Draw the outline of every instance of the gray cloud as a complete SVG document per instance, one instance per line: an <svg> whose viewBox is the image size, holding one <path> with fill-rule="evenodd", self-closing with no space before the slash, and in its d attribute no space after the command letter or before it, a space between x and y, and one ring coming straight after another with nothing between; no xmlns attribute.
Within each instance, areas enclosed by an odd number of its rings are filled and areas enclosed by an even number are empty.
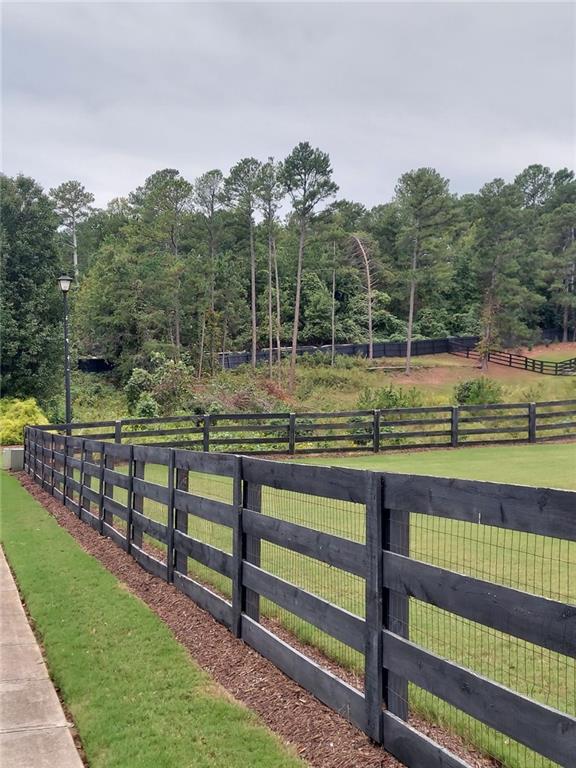
<svg viewBox="0 0 576 768"><path fill-rule="evenodd" d="M3 45L3 168L8 173L25 172L49 187L69 178L78 178L96 194L99 205L132 189L157 168L178 167L189 179L215 166L225 170L243 155L283 157L299 140L309 140L330 153L341 195L371 205L390 199L398 175L411 168L431 164L451 179L455 192L473 191L493 176L511 177L531 161L557 167L574 164L575 90L574 6L568 3L260 4L4 4Z"/></svg>

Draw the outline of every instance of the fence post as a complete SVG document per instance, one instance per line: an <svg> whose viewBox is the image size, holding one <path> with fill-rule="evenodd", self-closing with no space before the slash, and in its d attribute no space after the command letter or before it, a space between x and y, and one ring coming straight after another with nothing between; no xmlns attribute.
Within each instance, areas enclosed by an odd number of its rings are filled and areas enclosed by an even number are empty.
<svg viewBox="0 0 576 768"><path fill-rule="evenodd" d="M380 428L381 412L378 408L373 411L373 452L378 453L380 449Z"/></svg>
<svg viewBox="0 0 576 768"><path fill-rule="evenodd" d="M114 442L118 444L121 444L122 440L122 436L121 432L122 428L122 421L120 420L116 420L115 423L115 435Z"/></svg>
<svg viewBox="0 0 576 768"><path fill-rule="evenodd" d="M232 553L233 561L232 584L232 621L231 630L235 637L241 637L241 621L242 613L245 607L245 591L242 585L242 570L245 551L245 541L242 518L243 512L242 458L236 455L233 478L233 542Z"/></svg>
<svg viewBox="0 0 576 768"><path fill-rule="evenodd" d="M55 482L54 477L55 467L54 444L54 434L50 432L50 447L51 467L50 488L50 492L53 497L54 493Z"/></svg>
<svg viewBox="0 0 576 768"><path fill-rule="evenodd" d="M128 478L127 501L126 541L126 550L129 555L131 553L131 549L133 530L133 489L134 467L134 462L133 458L134 452L134 446L130 444L129 453Z"/></svg>
<svg viewBox="0 0 576 768"><path fill-rule="evenodd" d="M366 620L364 693L365 697L367 733L375 742L382 743L382 715L384 674L382 637L384 604L383 557L382 475L370 471L367 475L366 522L366 577L365 588Z"/></svg>
<svg viewBox="0 0 576 768"><path fill-rule="evenodd" d="M63 451L63 458L62 471L63 475L62 490L62 504L66 507L67 491L67 469L68 447L67 436L64 436Z"/></svg>
<svg viewBox="0 0 576 768"><path fill-rule="evenodd" d="M189 471L177 467L175 483L178 490L189 491ZM175 510L175 526L178 531L187 534L188 530L188 513L180 510ZM176 551L174 564L177 571L185 575L188 573L188 557L184 552Z"/></svg>
<svg viewBox="0 0 576 768"><path fill-rule="evenodd" d="M451 447L455 448L458 446L459 438L459 406L452 406L451 411Z"/></svg>
<svg viewBox="0 0 576 768"><path fill-rule="evenodd" d="M173 583L174 563L175 559L174 546L174 478L175 470L174 466L175 456L174 449L170 449L168 471L168 498L167 521L167 556L166 560L167 566L167 570L166 579L168 583Z"/></svg>
<svg viewBox="0 0 576 768"><path fill-rule="evenodd" d="M144 509L144 496L137 494L133 491L133 509L143 515ZM137 547L142 548L143 544L143 530L137 526L133 528L132 537L132 541ZM133 477L139 479L144 479L145 473L145 462L136 460L134 462L134 470Z"/></svg>
<svg viewBox="0 0 576 768"><path fill-rule="evenodd" d="M405 556L409 556L409 534L410 512L388 509L386 503L386 489L384 480L382 485L383 501L382 499L384 549ZM384 592L384 624L388 630L404 638L409 638L409 597L387 588ZM384 702L388 711L404 720L408 720L408 683L407 679L390 670L386 670L384 674Z"/></svg>
<svg viewBox="0 0 576 768"><path fill-rule="evenodd" d="M247 508L255 512L261 512L261 508L262 486L243 480L242 507ZM250 535L244 537L244 559L248 562L259 567L261 563L261 539ZM259 594L247 589L244 592L245 614L255 621L259 621L260 615L260 598Z"/></svg>
<svg viewBox="0 0 576 768"><path fill-rule="evenodd" d="M104 523L113 526L113 515L106 509L105 498L104 501L103 512L101 522L102 532ZM105 449L104 456L104 468L113 470L115 466L114 456L107 454ZM114 491L114 483L104 483L104 496L113 499Z"/></svg>
<svg viewBox="0 0 576 768"><path fill-rule="evenodd" d="M105 443L101 443L99 467L99 486L98 493L99 497L98 504L98 515L99 525L98 529L100 534L103 535L103 521L104 499L104 482L105 460Z"/></svg>
<svg viewBox="0 0 576 768"><path fill-rule="evenodd" d="M24 470L29 474L29 437L30 431L28 426L24 426Z"/></svg>
<svg viewBox="0 0 576 768"><path fill-rule="evenodd" d="M528 438L530 443L536 443L536 417L537 413L536 408L536 403L532 402L528 404Z"/></svg>
<svg viewBox="0 0 576 768"><path fill-rule="evenodd" d="M288 450L291 455L295 454L296 436L296 413L289 413L289 423L288 446Z"/></svg>
<svg viewBox="0 0 576 768"><path fill-rule="evenodd" d="M210 414L204 414L203 429L203 452L209 452L210 448L210 420L211 422Z"/></svg>
<svg viewBox="0 0 576 768"><path fill-rule="evenodd" d="M46 471L46 462L45 458L46 452L46 432L42 430L41 435L42 435L41 442L41 457L42 455L41 464L41 486L43 490L46 490L46 485L47 485L45 477Z"/></svg>
<svg viewBox="0 0 576 768"><path fill-rule="evenodd" d="M80 450L80 466L79 485L77 509L77 517L81 518L83 498L84 482L84 473L85 451L85 439L81 439Z"/></svg>

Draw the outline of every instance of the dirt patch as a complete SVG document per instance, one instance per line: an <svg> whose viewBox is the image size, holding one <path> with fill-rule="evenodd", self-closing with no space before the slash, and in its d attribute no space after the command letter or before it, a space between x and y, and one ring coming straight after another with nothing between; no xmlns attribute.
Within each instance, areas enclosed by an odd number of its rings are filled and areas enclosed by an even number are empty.
<svg viewBox="0 0 576 768"><path fill-rule="evenodd" d="M194 660L237 700L258 714L262 721L313 768L400 768L401 764L338 714L324 705L278 670L275 666L233 635L187 597L172 586L148 573L109 539L101 536L50 495L38 487L26 473L18 473L19 481L78 542L84 550L97 559L133 593L141 599L169 626L177 640L188 650ZM500 763L468 749L460 738L416 717L410 717L411 724L468 762L471 768L493 768ZM306 647L305 652L329 666L316 650ZM343 675L339 669L338 674L348 679L351 684L359 684L359 679L350 673ZM293 645L299 645L283 629L281 634Z"/></svg>

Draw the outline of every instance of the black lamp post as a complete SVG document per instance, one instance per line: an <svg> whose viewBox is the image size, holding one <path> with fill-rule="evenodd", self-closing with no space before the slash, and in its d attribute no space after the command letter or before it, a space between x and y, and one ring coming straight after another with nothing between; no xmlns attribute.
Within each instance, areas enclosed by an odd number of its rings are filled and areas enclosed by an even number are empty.
<svg viewBox="0 0 576 768"><path fill-rule="evenodd" d="M64 342L65 364L65 403L66 415L65 420L68 425L72 422L71 399L71 378L70 363L69 344L68 321L68 301L67 296L74 278L64 275L58 278L59 286L63 296L64 310ZM69 428L66 433L70 434Z"/></svg>

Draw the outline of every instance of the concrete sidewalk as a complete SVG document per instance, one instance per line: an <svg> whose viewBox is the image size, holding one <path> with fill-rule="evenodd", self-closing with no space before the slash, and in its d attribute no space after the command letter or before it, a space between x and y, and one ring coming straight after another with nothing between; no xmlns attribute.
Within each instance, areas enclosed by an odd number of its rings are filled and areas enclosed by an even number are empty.
<svg viewBox="0 0 576 768"><path fill-rule="evenodd" d="M75 747L68 724L43 660L39 646L30 627L4 554L0 548L0 765L10 768L82 768L83 764Z"/></svg>

